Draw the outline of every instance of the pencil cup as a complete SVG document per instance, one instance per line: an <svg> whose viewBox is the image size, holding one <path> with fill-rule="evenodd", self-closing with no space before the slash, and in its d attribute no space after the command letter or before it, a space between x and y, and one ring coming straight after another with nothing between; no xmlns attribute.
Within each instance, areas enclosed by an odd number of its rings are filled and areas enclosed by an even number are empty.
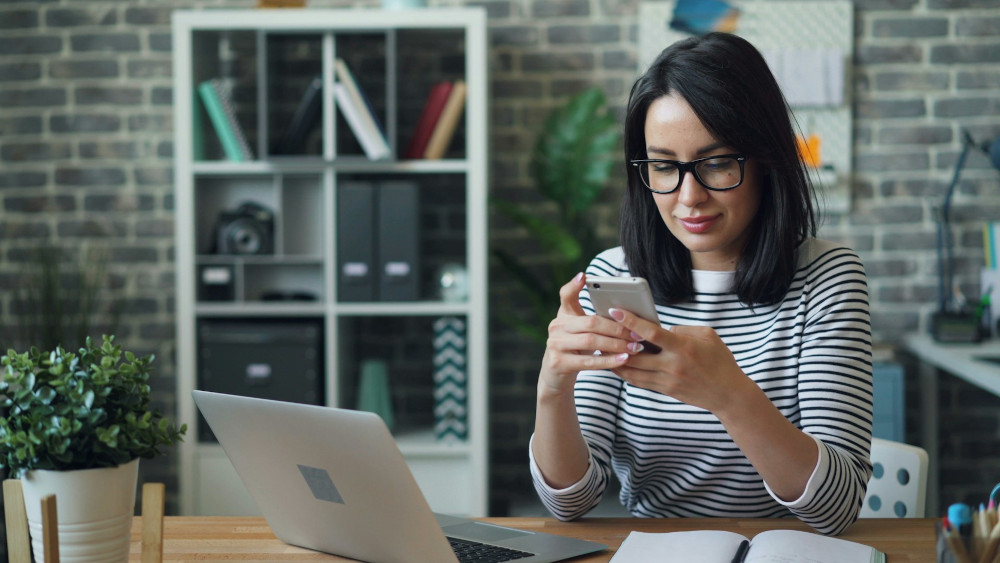
<svg viewBox="0 0 1000 563"><path fill-rule="evenodd" d="M936 531L936 561L939 563L958 563L958 561L955 557L950 548L941 523L937 522L935 525Z"/></svg>

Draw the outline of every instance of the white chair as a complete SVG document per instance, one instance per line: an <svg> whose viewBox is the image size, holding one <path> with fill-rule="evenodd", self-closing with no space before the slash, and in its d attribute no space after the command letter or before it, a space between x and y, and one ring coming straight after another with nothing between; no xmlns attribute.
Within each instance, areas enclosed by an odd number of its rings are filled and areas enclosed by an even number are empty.
<svg viewBox="0 0 1000 563"><path fill-rule="evenodd" d="M922 448L902 443L877 438L873 438L870 457L874 468L860 513L860 518L924 518L928 465L928 455Z"/></svg>

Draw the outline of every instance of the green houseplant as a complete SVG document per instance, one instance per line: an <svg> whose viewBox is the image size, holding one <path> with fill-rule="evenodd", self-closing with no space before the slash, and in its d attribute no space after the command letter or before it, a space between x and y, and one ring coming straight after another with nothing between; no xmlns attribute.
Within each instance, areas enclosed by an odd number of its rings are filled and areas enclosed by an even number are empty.
<svg viewBox="0 0 1000 563"><path fill-rule="evenodd" d="M0 381L0 404L9 411L0 421L0 466L22 481L29 522L40 522L38 499L47 494L57 494L60 523L87 527L96 537L120 533L117 545L101 545L102 555L119 561L127 557L131 517L134 505L139 457L149 459L162 453L160 448L181 441L187 425L178 428L150 407L149 377L154 356L139 357L115 344L113 336L105 336L99 347L88 337L76 353L57 347L49 351L33 347L23 354L10 349L0 360L4 372ZM107 540L89 540L79 534L65 537L60 530L60 554L68 559L94 553L94 542L108 544ZM43 557L41 538L32 537L36 561ZM106 507L112 514L101 514Z"/></svg>
<svg viewBox="0 0 1000 563"><path fill-rule="evenodd" d="M595 87L576 94L549 116L536 140L531 156L529 172L540 195L555 205L555 216L544 206L529 207L494 198L491 202L496 210L527 230L543 250L545 267L534 269L529 261L501 249L493 249L492 256L513 277L526 300L527 311L519 316L504 312L502 319L520 332L542 343L547 337L546 328L557 308L559 288L585 267L604 246L598 236L592 206L606 187L615 164L619 162L620 132L617 120L607 108L604 92Z"/></svg>

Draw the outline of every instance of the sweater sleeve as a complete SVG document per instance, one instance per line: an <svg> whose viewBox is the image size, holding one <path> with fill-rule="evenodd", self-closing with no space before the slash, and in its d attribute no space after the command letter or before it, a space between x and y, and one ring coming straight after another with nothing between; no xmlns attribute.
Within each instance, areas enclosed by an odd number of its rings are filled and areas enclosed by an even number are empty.
<svg viewBox="0 0 1000 563"><path fill-rule="evenodd" d="M531 475L535 489L542 503L553 516L561 520L571 520L583 516L599 503L610 480L612 447L616 424L618 391L622 384L621 380L609 372L587 371L578 376L574 392L581 429L590 452L589 469L578 482L563 489L554 489L546 483L529 449Z"/></svg>
<svg viewBox="0 0 1000 563"><path fill-rule="evenodd" d="M840 247L818 249L807 272L806 289L808 293L806 317L799 368L798 391L801 417L799 427L817 441L820 451L818 463L803 495L792 502L783 502L771 493L772 497L821 533L833 535L841 532L857 519L872 471L869 457L872 426L872 364L869 304L866 277L861 261L853 251Z"/></svg>
<svg viewBox="0 0 1000 563"><path fill-rule="evenodd" d="M564 489L554 489L545 482L529 448L529 460L532 479L536 491L543 504L554 517L561 520L572 520L583 516L599 503L610 480L612 450L618 418L618 400L623 384L622 380L609 371L583 371L578 375L574 390L574 397L581 430L590 452L590 460L588 470L580 481ZM595 258L585 272L589 276L621 275L625 270L620 265L620 249L611 249ZM582 306L587 314L594 314L586 288L580 294Z"/></svg>

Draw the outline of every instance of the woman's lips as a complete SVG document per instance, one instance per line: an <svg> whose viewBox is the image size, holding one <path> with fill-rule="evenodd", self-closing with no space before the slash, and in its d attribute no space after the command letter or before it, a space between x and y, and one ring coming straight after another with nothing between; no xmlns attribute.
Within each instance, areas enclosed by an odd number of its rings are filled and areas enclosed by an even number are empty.
<svg viewBox="0 0 1000 563"><path fill-rule="evenodd" d="M705 232L711 228L719 216L717 215L710 216L698 216L683 218L679 218L679 220L682 225L688 232L696 234Z"/></svg>

